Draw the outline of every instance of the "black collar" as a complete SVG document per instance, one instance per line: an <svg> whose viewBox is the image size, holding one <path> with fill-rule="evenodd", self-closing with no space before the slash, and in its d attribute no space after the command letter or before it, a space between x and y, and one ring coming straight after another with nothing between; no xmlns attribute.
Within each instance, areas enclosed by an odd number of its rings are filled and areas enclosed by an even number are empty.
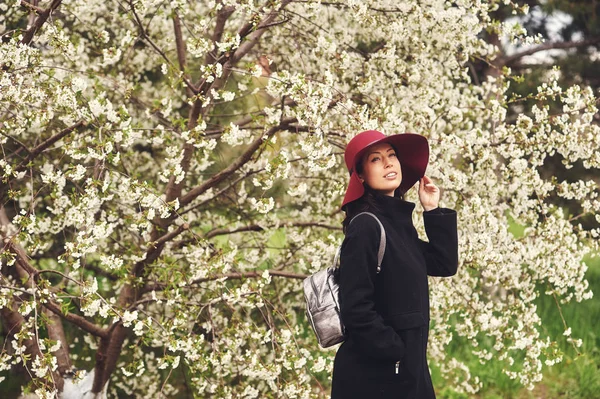
<svg viewBox="0 0 600 399"><path fill-rule="evenodd" d="M406 201L398 197L394 197L375 193L374 198L377 209L376 213L380 214L393 220L399 222L408 222L412 224L412 214L415 207L414 203Z"/></svg>

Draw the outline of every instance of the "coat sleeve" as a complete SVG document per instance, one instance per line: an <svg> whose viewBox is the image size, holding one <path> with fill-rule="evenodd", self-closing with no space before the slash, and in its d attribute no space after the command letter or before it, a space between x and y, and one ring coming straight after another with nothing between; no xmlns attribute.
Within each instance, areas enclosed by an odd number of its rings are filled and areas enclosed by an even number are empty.
<svg viewBox="0 0 600 399"><path fill-rule="evenodd" d="M376 220L368 215L360 215L348 227L342 247L339 280L339 295L342 320L352 341L365 356L383 360L401 360L404 354L405 347L401 337L395 332L393 328L385 324L382 317L375 309L375 302L374 283L376 276L377 256L380 240L380 227Z"/></svg>
<svg viewBox="0 0 600 399"><path fill-rule="evenodd" d="M444 208L438 208L423 213L425 229L429 242L420 240L421 250L425 257L427 269L427 274L431 276L441 276L446 277L456 274L458 266L458 247L457 224L457 214L455 210Z"/></svg>

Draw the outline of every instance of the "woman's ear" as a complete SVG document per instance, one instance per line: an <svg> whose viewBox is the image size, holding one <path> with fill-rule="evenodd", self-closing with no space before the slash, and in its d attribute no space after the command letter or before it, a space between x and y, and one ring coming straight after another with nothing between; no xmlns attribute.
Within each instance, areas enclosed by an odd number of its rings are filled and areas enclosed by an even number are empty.
<svg viewBox="0 0 600 399"><path fill-rule="evenodd" d="M362 175L360 174L358 174L358 177L362 184L363 182L364 184L364 179Z"/></svg>

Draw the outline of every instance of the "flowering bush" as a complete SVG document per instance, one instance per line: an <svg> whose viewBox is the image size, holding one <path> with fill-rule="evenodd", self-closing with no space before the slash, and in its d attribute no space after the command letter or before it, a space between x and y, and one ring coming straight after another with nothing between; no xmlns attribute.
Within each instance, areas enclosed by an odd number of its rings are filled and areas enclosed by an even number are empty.
<svg viewBox="0 0 600 399"><path fill-rule="evenodd" d="M340 202L348 179L341 155L348 138L365 129L378 129L386 133L417 132L428 137L432 148L428 174L444 189L443 206L458 209L461 265L455 278L431 281L432 311L430 356L457 390L475 393L483 383L460 359L448 358L444 349L454 336L466 337L483 364L493 357L504 362L506 374L529 387L541 379L541 367L561 360L552 338L545 335L533 301L540 295L554 295L559 303L590 298L582 255L598 249L599 229L585 229L547 199L556 196L578 202L585 216L600 208L598 185L592 181L556 181L537 172L547 157L560 153L567 168L579 162L587 169L600 167L600 128L593 123L597 100L590 88L574 86L564 90L557 85L560 70L548 74L546 82L526 98L536 103L510 119L506 112L524 100L506 95L513 78L509 68L494 70L481 82L474 82L465 62L474 58L493 63L498 49L481 38L484 31L528 42L533 40L490 17L501 1L412 1L213 0L196 2L144 0L55 0L33 4L22 0L0 5L0 57L1 233L3 241L0 312L7 336L0 357L0 371L19 365L31 371L30 389L40 397L53 397L70 383L69 370L90 365L70 352L94 353L91 391L147 397L170 396L187 389L200 397L326 397L334 351L320 351L304 317L300 278L328 265L342 238ZM526 226L524 235L516 238L509 230L509 220ZM66 341L65 323L75 327L72 342ZM423 225L416 219L419 233L425 238ZM519 13L528 11L504 0Z"/></svg>

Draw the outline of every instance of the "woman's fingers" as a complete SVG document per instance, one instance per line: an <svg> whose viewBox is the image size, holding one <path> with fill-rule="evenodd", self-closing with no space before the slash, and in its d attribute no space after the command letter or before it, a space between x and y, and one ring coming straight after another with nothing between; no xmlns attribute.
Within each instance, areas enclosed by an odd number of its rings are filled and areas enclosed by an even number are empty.
<svg viewBox="0 0 600 399"><path fill-rule="evenodd" d="M429 177L425 176L423 176L419 182L419 189L423 189L423 190L427 188L435 190L437 189L437 187Z"/></svg>
<svg viewBox="0 0 600 399"><path fill-rule="evenodd" d="M438 190L438 188L428 176L423 176L420 180L420 184L419 189L422 190L430 191L434 191Z"/></svg>

